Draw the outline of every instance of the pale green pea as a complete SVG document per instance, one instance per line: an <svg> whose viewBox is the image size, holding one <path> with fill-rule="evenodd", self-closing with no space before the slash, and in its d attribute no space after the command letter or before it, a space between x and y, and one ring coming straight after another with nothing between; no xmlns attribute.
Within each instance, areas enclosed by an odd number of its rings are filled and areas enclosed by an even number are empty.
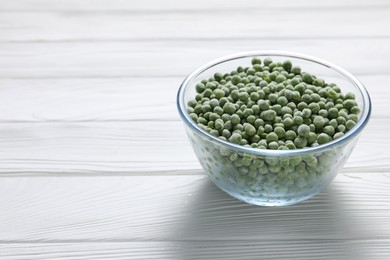
<svg viewBox="0 0 390 260"><path fill-rule="evenodd" d="M328 142L331 141L331 137L328 134L324 133L320 133L317 138L317 142L320 144L323 144Z"/></svg>
<svg viewBox="0 0 390 260"><path fill-rule="evenodd" d="M325 123L325 121L323 117L321 116L315 116L313 120L313 123L316 129L322 129L324 127Z"/></svg>
<svg viewBox="0 0 390 260"><path fill-rule="evenodd" d="M357 124L352 120L348 120L347 122L346 120L346 125L345 125L348 130L350 130Z"/></svg>
<svg viewBox="0 0 390 260"><path fill-rule="evenodd" d="M271 142L268 144L269 149L276 150L277 150L279 146L277 142L275 141Z"/></svg>
<svg viewBox="0 0 390 260"><path fill-rule="evenodd" d="M294 139L294 143L297 148L302 148L306 146L307 144L307 139L303 137L299 136Z"/></svg>
<svg viewBox="0 0 390 260"><path fill-rule="evenodd" d="M305 124L301 124L300 126L299 124L298 130L298 134L299 136L307 138L308 137L310 132L310 128L309 126Z"/></svg>
<svg viewBox="0 0 390 260"><path fill-rule="evenodd" d="M293 124L297 126L301 125L303 122L303 118L300 116L294 116L293 119Z"/></svg>
<svg viewBox="0 0 390 260"><path fill-rule="evenodd" d="M313 132L310 132L307 138L308 144L314 144L312 143L316 142L317 138L317 134Z"/></svg>
<svg viewBox="0 0 390 260"><path fill-rule="evenodd" d="M338 124L337 130L338 128L339 132L345 132L346 128L346 126L341 124L339 126Z"/></svg>
<svg viewBox="0 0 390 260"><path fill-rule="evenodd" d="M289 131L286 131L285 135L285 139L287 140L291 140L293 141L297 136L296 132L292 130L287 130Z"/></svg>
<svg viewBox="0 0 390 260"><path fill-rule="evenodd" d="M341 137L345 134L342 132L338 132L334 134L333 139L336 139Z"/></svg>
<svg viewBox="0 0 390 260"><path fill-rule="evenodd" d="M249 136L254 136L256 134L256 130L254 126L249 124L247 125L246 125L244 129L245 133Z"/></svg>

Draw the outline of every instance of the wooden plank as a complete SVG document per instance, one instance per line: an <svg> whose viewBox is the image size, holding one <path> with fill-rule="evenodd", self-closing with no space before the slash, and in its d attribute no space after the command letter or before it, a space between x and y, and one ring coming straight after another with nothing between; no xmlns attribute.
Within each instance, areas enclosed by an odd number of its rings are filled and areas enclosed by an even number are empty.
<svg viewBox="0 0 390 260"><path fill-rule="evenodd" d="M346 241L332 240L307 240L249 241L173 241L153 242L149 241L135 242L105 242L95 243L91 242L75 243L34 243L0 244L0 260L41 260L54 258L59 260L98 259L126 260L131 259L209 259L239 260L262 259L278 260L283 258L293 260L310 260L314 259L323 260L331 259L336 260L388 260L390 256L390 240L381 240L350 240Z"/></svg>
<svg viewBox="0 0 390 260"><path fill-rule="evenodd" d="M201 168L193 152L185 133L183 124L179 121L160 121L154 122L142 121L134 122L115 122L45 123L2 123L0 129L0 175L21 175L57 174L64 175L70 174L101 175L131 175L140 173L158 175L164 175L170 172L180 172L185 174L202 173ZM369 123L345 167L343 172L381 172L390 170L390 156L388 152L389 142L387 136L390 130L390 119L375 118Z"/></svg>
<svg viewBox="0 0 390 260"><path fill-rule="evenodd" d="M16 44L0 43L0 78L14 79L19 78L69 78L136 77L178 77L182 78L198 67L216 58L238 52L273 49L304 53L328 60L343 67L355 75L369 75L390 74L390 69L386 61L390 59L390 39L364 39L356 40L338 39L324 40L320 39L306 40L246 40L237 38L233 40L227 41L222 40L192 41L175 40L166 42L162 41L140 42L102 42L34 43L22 43Z"/></svg>
<svg viewBox="0 0 390 260"><path fill-rule="evenodd" d="M389 211L390 201L390 193L388 187L390 183L389 173L341 173L326 191L303 203L287 207L262 207L254 206L237 201L216 188L205 176L148 176L126 177L72 177L34 178L26 177L2 178L0 184L0 240L1 244L14 243L56 243L156 241L210 241L211 245L215 241L278 241L311 240L323 241L332 240L359 240L390 239Z"/></svg>
<svg viewBox="0 0 390 260"><path fill-rule="evenodd" d="M84 122L97 121L101 122L128 121L180 121L176 106L176 95L183 78L177 78L101 78L95 79L91 78L55 79L0 79L0 123L9 122ZM371 96L374 110L372 116L380 118L390 118L387 109L390 96L387 84L390 80L390 73L386 75L362 76L358 77L367 88Z"/></svg>
<svg viewBox="0 0 390 260"><path fill-rule="evenodd" d="M286 9L301 9L347 8L351 9L364 8L385 8L390 6L387 0L373 0L368 3L365 1L349 1L331 0L318 2L314 2L309 0L299 0L292 2L288 2L281 0L268 1L262 0L248 0L243 4L237 1L207 0L199 0L195 2L190 2L186 3L174 0L167 0L163 1L153 0L147 0L134 2L130 2L125 0L70 0L66 1L56 0L19 0L15 1L0 2L0 11L12 11L45 12L65 11L74 12L78 11L101 12L211 12L244 11L249 12L254 9L267 9L271 8Z"/></svg>
<svg viewBox="0 0 390 260"><path fill-rule="evenodd" d="M274 9L254 9L250 13L237 11L227 15L223 12L180 12L173 14L163 12L131 14L123 13L84 13L80 16L76 13L65 13L45 12L41 13L23 12L4 12L0 17L0 26L1 42L91 41L117 40L136 41L170 39L189 39L193 40L212 39L278 39L349 38L368 38L375 37L386 38L390 37L390 32L383 29L389 18L390 9L386 8L351 9L347 8L317 9L307 10L295 9L292 13L289 8L283 11L276 8Z"/></svg>

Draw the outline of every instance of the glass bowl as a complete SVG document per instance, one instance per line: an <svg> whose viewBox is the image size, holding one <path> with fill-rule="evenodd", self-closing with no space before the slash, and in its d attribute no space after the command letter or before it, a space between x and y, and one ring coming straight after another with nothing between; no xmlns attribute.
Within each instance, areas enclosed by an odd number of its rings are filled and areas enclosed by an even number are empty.
<svg viewBox="0 0 390 260"><path fill-rule="evenodd" d="M235 198L251 204L266 206L277 206L290 205L306 200L323 190L334 178L344 165L351 153L357 141L359 134L367 124L371 111L371 104L369 95L363 85L353 76L343 69L326 61L310 56L288 52L272 51L260 51L256 52L241 53L221 58L199 68L186 77L180 87L177 97L177 106L181 117L185 124L186 131L199 162L211 180L221 189ZM200 128L191 118L187 112L187 102L196 96L195 85L203 79L208 79L218 72L225 73L235 70L239 66L250 66L252 57L258 57L263 60L268 57L276 62L290 60L294 66L300 66L302 70L323 79L328 83L335 83L340 87L343 93L350 92L354 93L360 110L359 119L354 127L341 137L330 142L314 147L290 150L273 150L253 148L239 145L217 138Z"/></svg>

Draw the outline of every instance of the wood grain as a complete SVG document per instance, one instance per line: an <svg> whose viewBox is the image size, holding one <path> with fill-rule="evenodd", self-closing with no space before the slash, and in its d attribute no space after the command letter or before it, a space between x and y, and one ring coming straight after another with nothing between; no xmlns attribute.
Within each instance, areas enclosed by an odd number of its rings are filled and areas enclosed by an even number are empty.
<svg viewBox="0 0 390 260"><path fill-rule="evenodd" d="M66 1L56 0L16 0L18 1L0 2L0 10L8 12L67 12L100 12L188 12L215 12L238 11L245 11L249 12L254 9L258 10L279 8L279 10L284 8L292 10L312 9L317 12L325 8L334 9L341 8L358 9L385 8L390 6L387 0L372 0L368 3L364 1L332 0L317 2L319 3L308 0L297 0L293 2L288 2L281 0L268 1L262 0L248 0L243 4L237 1L207 0L199 0L195 2L184 2L173 0L157 1L159 0L147 0L134 2L130 2L125 0L70 0Z"/></svg>
<svg viewBox="0 0 390 260"><path fill-rule="evenodd" d="M159 121L155 122L143 121L135 121L133 122L91 122L69 123L63 122L34 124L28 123L2 123L0 130L0 175L5 176L19 174L26 174L33 175L45 173L72 174L108 174L131 175L141 172L162 175L172 171L191 174L191 170L196 170L196 175L202 170L193 152L185 133L183 124L178 121ZM387 135L390 130L390 119L373 119L362 135L351 157L348 161L343 171L350 172L369 171L382 172L390 170Z"/></svg>
<svg viewBox="0 0 390 260"><path fill-rule="evenodd" d="M180 121L176 105L176 97L178 89L184 78L103 78L95 79L91 78L75 79L0 79L0 111L0 123L35 122L41 123L70 122L104 122L113 123L117 121L123 122L138 121L158 122L165 121ZM386 75L364 76L358 77L367 88L371 96L373 107L372 118L389 118L388 107L388 102L390 95L387 84L390 80L390 74Z"/></svg>
<svg viewBox="0 0 390 260"><path fill-rule="evenodd" d="M295 11L276 9L262 10L264 9L251 10L251 16L246 12L234 11L227 15L223 12L178 12L173 14L164 12L131 14L121 13L85 13L81 15L74 13L62 13L50 12L46 13L22 12L3 13L0 17L0 24L1 42L44 42L82 41L129 40L136 41L170 39L189 39L194 40L209 39L274 39L341 38L367 38L371 37L384 38L390 37L390 31L381 29L386 27L386 21L390 13L390 9L386 8L360 9L339 8L329 9L318 9L318 11L299 9Z"/></svg>
<svg viewBox="0 0 390 260"><path fill-rule="evenodd" d="M312 259L325 260L329 259L336 260L365 260L370 259L387 260L389 255L389 240L379 239L375 241L369 240L351 240L347 241L331 240L311 240L247 241L167 241L153 242L149 241L137 242L107 242L67 243L33 243L11 244L0 244L0 260L25 260L27 256L29 260L45 260L54 258L59 260L92 259L113 259L118 260L137 259L165 259L169 260L184 259L224 259L238 260L265 259L276 260L280 259L301 260L314 260Z"/></svg>
<svg viewBox="0 0 390 260"><path fill-rule="evenodd" d="M390 57L390 3L385 0L360 1L336 0L317 2L308 0L286 1L249 0L244 3L238 1L204 0L195 1L159 0L130 1L120 0L17 0L0 2L0 260L37 259L298 259L386 260L390 258L390 191L390 160L388 134L390 126L388 111L390 70L388 64ZM373 117L346 166L329 187L315 198L294 206L278 208L256 207L239 202L220 191L208 180L195 157L176 111L175 98L179 84L188 73L212 59L235 52L275 49L306 53L334 62L356 75L368 87L373 103Z"/></svg>
<svg viewBox="0 0 390 260"><path fill-rule="evenodd" d="M138 42L134 41L124 42L113 41L107 42L68 42L62 43L0 43L0 79L33 78L43 79L58 78L64 79L75 78L92 78L97 79L119 77L131 77L139 80L137 84L142 84L144 78L159 77L172 77L183 78L196 68L217 58L234 53L255 50L263 50L272 49L299 52L319 57L339 65L357 76L372 75L390 75L390 69L386 61L390 59L390 39L369 38L361 39L334 39L276 40L258 39L253 40L237 39L233 40L211 39L204 41L192 41L182 39L168 41L154 41Z"/></svg>
<svg viewBox="0 0 390 260"><path fill-rule="evenodd" d="M0 243L52 242L63 243L83 241L87 242L164 241L249 241L273 241L302 239L307 240L355 240L390 239L390 225L383 225L388 219L390 202L388 188L390 182L389 173L377 173L364 172L340 174L326 191L306 202L290 207L264 207L252 206L235 200L218 189L204 176L148 176L126 177L44 177L38 178L20 177L0 179Z"/></svg>

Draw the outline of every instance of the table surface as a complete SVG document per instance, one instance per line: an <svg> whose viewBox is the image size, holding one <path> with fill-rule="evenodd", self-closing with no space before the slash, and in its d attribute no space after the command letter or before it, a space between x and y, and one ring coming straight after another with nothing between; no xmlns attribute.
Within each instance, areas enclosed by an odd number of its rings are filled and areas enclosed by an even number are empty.
<svg viewBox="0 0 390 260"><path fill-rule="evenodd" d="M129 1L119 0L13 0L0 3L0 259L281 259L390 259L390 155L389 151L390 109L390 2L385 0L355 1L328 0L324 1L225 1L201 0L188 2L175 0L160 1L156 0ZM294 206L272 208L252 206L235 200L219 190L208 180L196 159L187 139L175 105L176 92L186 74L212 59L235 52L266 49L289 50L313 55L336 63L354 74L364 83L371 95L373 103L372 118L344 169L324 192L305 202Z"/></svg>

